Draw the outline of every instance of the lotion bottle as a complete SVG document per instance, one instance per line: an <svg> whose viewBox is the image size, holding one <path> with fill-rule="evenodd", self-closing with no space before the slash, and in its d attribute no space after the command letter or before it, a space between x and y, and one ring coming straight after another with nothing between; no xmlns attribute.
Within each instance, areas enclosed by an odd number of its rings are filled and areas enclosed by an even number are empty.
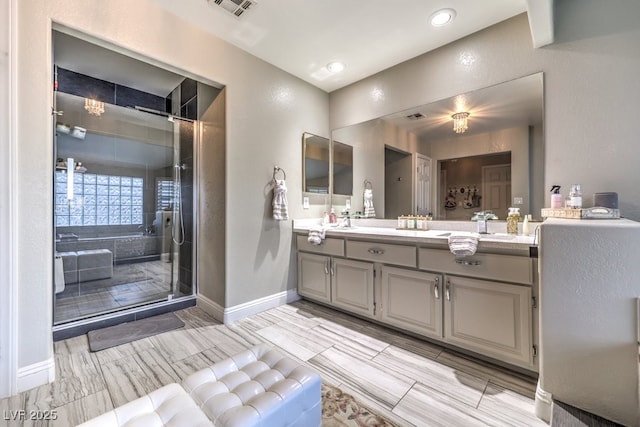
<svg viewBox="0 0 640 427"><path fill-rule="evenodd" d="M336 223L337 223L337 219L334 208L331 208L329 216L329 222L333 224Z"/></svg>
<svg viewBox="0 0 640 427"><path fill-rule="evenodd" d="M553 185L551 189L552 194L551 197L551 208L556 209L562 208L563 206L563 198L561 194L560 193L560 188L562 188L558 185Z"/></svg>
<svg viewBox="0 0 640 427"><path fill-rule="evenodd" d="M524 218L522 228L522 233L524 236L528 236L530 233L530 228L529 221L531 220L531 216L530 214L526 214Z"/></svg>

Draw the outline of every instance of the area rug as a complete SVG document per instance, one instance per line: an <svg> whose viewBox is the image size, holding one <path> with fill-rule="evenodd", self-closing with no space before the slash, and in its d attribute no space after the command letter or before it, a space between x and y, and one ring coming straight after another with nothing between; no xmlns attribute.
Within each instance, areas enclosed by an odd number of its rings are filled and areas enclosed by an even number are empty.
<svg viewBox="0 0 640 427"><path fill-rule="evenodd" d="M173 313L167 313L159 315L96 330L88 332L88 336L90 351L95 352L158 334L183 327L184 323Z"/></svg>
<svg viewBox="0 0 640 427"><path fill-rule="evenodd" d="M380 415L365 407L352 396L333 386L322 383L322 427L340 427L344 426L365 427L394 427L397 426Z"/></svg>

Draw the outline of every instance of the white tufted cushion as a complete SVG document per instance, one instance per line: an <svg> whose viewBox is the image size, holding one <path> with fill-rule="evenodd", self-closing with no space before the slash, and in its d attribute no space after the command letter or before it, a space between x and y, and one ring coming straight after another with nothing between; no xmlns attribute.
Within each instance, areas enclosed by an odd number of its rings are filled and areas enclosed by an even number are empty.
<svg viewBox="0 0 640 427"><path fill-rule="evenodd" d="M84 423L81 427L203 427L207 426L226 427L319 427L321 423L321 379L315 372L285 357L264 343L191 375L180 385L170 384Z"/></svg>
<svg viewBox="0 0 640 427"><path fill-rule="evenodd" d="M265 344L261 344L191 375L183 383L184 388L214 424L219 427L246 426L284 427L289 426L309 427L321 425L321 397L319 376L311 370L285 357Z"/></svg>
<svg viewBox="0 0 640 427"><path fill-rule="evenodd" d="M175 384L170 384L152 392L147 395L125 404L113 410L80 425L82 427L158 427L162 426L175 427L191 426L198 427L215 426L198 407L181 386Z"/></svg>

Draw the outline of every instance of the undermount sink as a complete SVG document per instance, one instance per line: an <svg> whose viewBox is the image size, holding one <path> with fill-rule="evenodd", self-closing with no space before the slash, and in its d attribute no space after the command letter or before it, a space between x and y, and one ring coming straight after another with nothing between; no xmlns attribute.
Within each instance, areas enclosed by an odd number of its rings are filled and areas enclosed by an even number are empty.
<svg viewBox="0 0 640 427"><path fill-rule="evenodd" d="M482 234L480 239L497 240L512 240L514 239L518 236L514 234Z"/></svg>

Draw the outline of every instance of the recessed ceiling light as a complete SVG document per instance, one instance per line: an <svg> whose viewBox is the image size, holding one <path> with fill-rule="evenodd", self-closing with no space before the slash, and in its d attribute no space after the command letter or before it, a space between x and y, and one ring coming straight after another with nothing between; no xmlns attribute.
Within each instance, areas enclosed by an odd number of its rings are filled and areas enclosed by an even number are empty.
<svg viewBox="0 0 640 427"><path fill-rule="evenodd" d="M431 25L437 27L446 25L453 21L456 15L455 10L448 8L446 9L442 9L435 12L431 15L430 19Z"/></svg>
<svg viewBox="0 0 640 427"><path fill-rule="evenodd" d="M331 72L333 73L337 73L343 71L345 67L343 63L339 62L335 61L337 62L332 62L328 64L327 64L326 68Z"/></svg>

